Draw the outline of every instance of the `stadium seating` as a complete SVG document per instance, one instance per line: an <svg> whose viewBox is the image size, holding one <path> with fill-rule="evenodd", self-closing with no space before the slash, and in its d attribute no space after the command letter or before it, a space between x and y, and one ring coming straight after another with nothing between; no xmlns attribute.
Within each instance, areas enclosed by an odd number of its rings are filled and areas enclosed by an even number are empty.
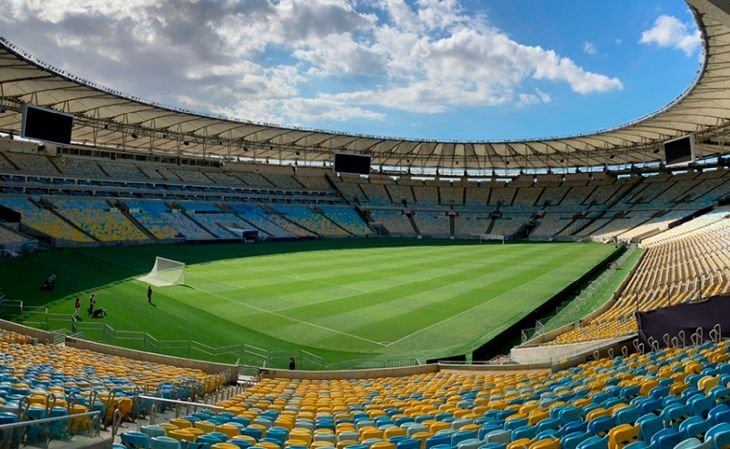
<svg viewBox="0 0 730 449"><path fill-rule="evenodd" d="M352 207L332 206L321 206L319 208L328 218L354 235L359 236L364 236L370 234L372 232L357 212Z"/></svg>
<svg viewBox="0 0 730 449"><path fill-rule="evenodd" d="M235 173L235 176L242 180L246 184L251 186L260 187L275 187L268 180L261 175L257 173L243 172Z"/></svg>
<svg viewBox="0 0 730 449"><path fill-rule="evenodd" d="M636 324L632 314L638 310L649 310L730 292L730 277L726 271L730 263L730 255L725 244L730 238L730 221L727 217L728 209L723 209L676 227L664 234L660 234L646 241L647 249L634 274L611 307L590 322L578 328L558 336L551 344L572 343L583 341L612 338L631 333L636 331Z"/></svg>
<svg viewBox="0 0 730 449"><path fill-rule="evenodd" d="M487 215L483 214L461 212L455 220L455 234L458 236L472 236L481 234L485 234L488 227L492 219Z"/></svg>
<svg viewBox="0 0 730 449"><path fill-rule="evenodd" d="M680 349L675 349L596 360L553 373L547 371L494 373L486 372L469 373L444 371L403 377L370 378L359 380L308 380L265 378L242 394L217 403L224 411L199 411L161 425L169 438L197 442L228 441L233 447L375 449L625 449L684 449L688 448L725 449L730 442L730 399L725 384L728 380L728 341Z"/></svg>
<svg viewBox="0 0 730 449"><path fill-rule="evenodd" d="M56 239L83 242L90 242L94 240L70 225L48 210L39 207L27 199L23 198L15 198L1 197L0 204L21 213L21 222L27 226Z"/></svg>
<svg viewBox="0 0 730 449"><path fill-rule="evenodd" d="M304 187L293 177L288 175L268 174L267 179L276 187L288 190L300 190Z"/></svg>
<svg viewBox="0 0 730 449"><path fill-rule="evenodd" d="M11 229L5 227L0 224L0 247L7 246L11 246L21 244L29 240Z"/></svg>
<svg viewBox="0 0 730 449"><path fill-rule="evenodd" d="M416 233L408 218L401 211L387 210L372 210L372 218L375 223L383 225L391 234L410 235L415 235Z"/></svg>
<svg viewBox="0 0 730 449"><path fill-rule="evenodd" d="M144 180L149 178L136 166L130 163L113 163L105 161L103 164L103 168L110 178L136 180Z"/></svg>
<svg viewBox="0 0 730 449"><path fill-rule="evenodd" d="M53 203L60 213L100 241L115 241L144 240L148 237L119 211L101 200L68 200L54 199Z"/></svg>
<svg viewBox="0 0 730 449"><path fill-rule="evenodd" d="M451 235L450 222L450 218L443 212L438 212L418 211L413 218L421 234L441 236L447 236Z"/></svg>
<svg viewBox="0 0 730 449"><path fill-rule="evenodd" d="M178 204L186 211L191 219L201 225L208 231L218 238L229 239L237 236L232 229L245 229L250 227L233 213L227 213L223 211L217 206L211 203L189 202L182 202Z"/></svg>
<svg viewBox="0 0 730 449"><path fill-rule="evenodd" d="M59 173L58 169L52 164L46 156L22 153L5 153L6 157L16 165L21 173L26 173L52 175L58 175Z"/></svg>
<svg viewBox="0 0 730 449"><path fill-rule="evenodd" d="M266 234L271 237L280 238L294 238L296 235L288 229L281 226L270 219L270 214L259 206L243 204L232 204L231 207L237 214L241 218Z"/></svg>
<svg viewBox="0 0 730 449"><path fill-rule="evenodd" d="M178 226L174 225L175 221L170 210L163 203L154 201L126 201L125 203L129 209L131 215L135 217L146 229L159 239L173 239L179 236L189 236L189 238L195 238L201 234L205 235L202 229L189 220L182 216L180 221L186 222L186 227ZM193 228L191 233L187 228Z"/></svg>
<svg viewBox="0 0 730 449"><path fill-rule="evenodd" d="M54 164L60 169L63 174L71 176L80 177L99 179L106 178L106 174L102 171L96 160L92 159L82 158L62 157L54 159Z"/></svg>
<svg viewBox="0 0 730 449"><path fill-rule="evenodd" d="M325 217L312 211L309 207L294 205L275 205L271 207L290 220L296 223L302 227L319 235L329 237L340 237L349 236L348 232L343 229Z"/></svg>

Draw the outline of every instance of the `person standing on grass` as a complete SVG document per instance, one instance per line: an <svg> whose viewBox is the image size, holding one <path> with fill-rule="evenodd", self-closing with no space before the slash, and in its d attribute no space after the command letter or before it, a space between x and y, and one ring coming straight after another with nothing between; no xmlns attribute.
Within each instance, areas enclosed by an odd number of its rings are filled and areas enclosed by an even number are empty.
<svg viewBox="0 0 730 449"><path fill-rule="evenodd" d="M148 304L152 304L152 290L151 285L149 285L147 290L147 294Z"/></svg>
<svg viewBox="0 0 730 449"><path fill-rule="evenodd" d="M77 296L75 300L74 307L75 307L74 318L78 319L80 317L80 313L81 305L80 297Z"/></svg>
<svg viewBox="0 0 730 449"><path fill-rule="evenodd" d="M294 357L290 357L289 366L289 370L294 370L296 369L296 365Z"/></svg>
<svg viewBox="0 0 730 449"><path fill-rule="evenodd" d="M89 298L89 302L88 311L89 316L92 316L94 311L95 301L95 295L92 293Z"/></svg>

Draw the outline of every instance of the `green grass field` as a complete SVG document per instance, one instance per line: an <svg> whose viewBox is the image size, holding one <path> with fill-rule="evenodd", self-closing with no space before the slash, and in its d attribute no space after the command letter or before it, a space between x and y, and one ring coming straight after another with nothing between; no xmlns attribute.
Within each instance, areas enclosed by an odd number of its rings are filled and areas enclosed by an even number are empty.
<svg viewBox="0 0 730 449"><path fill-rule="evenodd" d="M465 242L374 239L370 240L330 240L250 245L211 245L115 247L50 251L0 264L0 281L9 299L23 299L26 305L47 305L51 313L73 314L73 296L80 294L85 309L89 292L95 292L100 306L108 310L108 317L99 321L84 316L84 322L105 322L117 329L146 331L160 340L193 339L215 347L245 343L272 350L290 351L303 348L330 361L369 358L427 358L469 352L503 331L597 265L615 250L612 245L565 243L480 244ZM154 289L154 307L146 304L146 285L134 278L151 270L156 255L186 262L186 285ZM38 286L49 273L56 271L59 284L54 292L40 292Z"/></svg>

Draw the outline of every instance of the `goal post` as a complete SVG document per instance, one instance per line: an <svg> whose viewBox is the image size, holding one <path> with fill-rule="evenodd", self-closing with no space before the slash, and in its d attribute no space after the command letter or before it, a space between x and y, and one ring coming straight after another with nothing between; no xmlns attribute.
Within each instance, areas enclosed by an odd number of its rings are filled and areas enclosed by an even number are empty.
<svg viewBox="0 0 730 449"><path fill-rule="evenodd" d="M146 275L140 277L137 279L157 287L161 287L175 285L181 285L185 283L185 263L157 256L151 271Z"/></svg>
<svg viewBox="0 0 730 449"><path fill-rule="evenodd" d="M505 242L505 236L501 234L478 234L478 236L480 243L484 243L486 241L501 241L503 245Z"/></svg>

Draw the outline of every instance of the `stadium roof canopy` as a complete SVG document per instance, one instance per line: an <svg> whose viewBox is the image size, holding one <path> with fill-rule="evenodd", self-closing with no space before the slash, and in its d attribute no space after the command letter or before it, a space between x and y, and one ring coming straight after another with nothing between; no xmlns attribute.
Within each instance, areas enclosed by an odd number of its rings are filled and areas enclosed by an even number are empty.
<svg viewBox="0 0 730 449"><path fill-rule="evenodd" d="M650 162L660 160L659 143L689 133L696 133L698 158L730 152L724 143L730 132L730 15L719 0L689 0L704 39L705 61L692 86L662 110L619 127L590 134L521 141L442 141L403 139L288 127L238 120L167 107L100 86L43 63L0 37L0 105L4 113L0 114L0 132L20 134L22 104L31 103L71 113L75 116L73 138L75 142L109 148L172 155L236 157L311 162L331 161L335 152L370 154L375 165L389 166L460 169L498 169L575 167Z"/></svg>

